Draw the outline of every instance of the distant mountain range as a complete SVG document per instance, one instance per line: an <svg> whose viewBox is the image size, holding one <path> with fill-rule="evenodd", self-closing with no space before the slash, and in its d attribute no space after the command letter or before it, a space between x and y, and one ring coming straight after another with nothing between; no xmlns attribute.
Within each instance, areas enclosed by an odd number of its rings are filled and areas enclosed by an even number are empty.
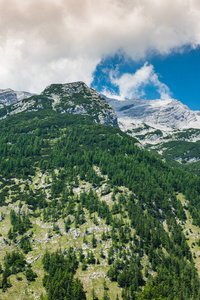
<svg viewBox="0 0 200 300"><path fill-rule="evenodd" d="M53 84L47 87L41 94L45 96L52 97L57 104L60 103L60 99L68 97L76 93L85 92L84 98L90 94L90 99L96 101L97 99L106 100L115 110L119 121L123 130L129 130L134 129L144 123L150 127L168 132L175 129L182 130L192 128L200 129L200 111L193 111L179 101L174 99L164 100L145 100L141 99L119 100L108 98L99 94L93 89L89 88L84 82L76 82L72 83L60 85ZM4 90L0 90L0 108L11 105L35 95L28 92L20 91L14 91L11 89L6 89ZM85 114L87 112L76 107L73 113ZM52 91L56 87L58 91L60 87L59 96L52 93Z"/></svg>

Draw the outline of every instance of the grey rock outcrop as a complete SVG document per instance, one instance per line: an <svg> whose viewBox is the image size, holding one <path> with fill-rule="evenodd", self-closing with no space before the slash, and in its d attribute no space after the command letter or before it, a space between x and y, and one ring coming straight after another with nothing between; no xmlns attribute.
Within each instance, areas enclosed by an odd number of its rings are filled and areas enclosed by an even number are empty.
<svg viewBox="0 0 200 300"><path fill-rule="evenodd" d="M6 89L4 90L0 90L0 108L11 105L18 102L19 101L29 97L33 95L33 94L26 92L13 91L12 89Z"/></svg>

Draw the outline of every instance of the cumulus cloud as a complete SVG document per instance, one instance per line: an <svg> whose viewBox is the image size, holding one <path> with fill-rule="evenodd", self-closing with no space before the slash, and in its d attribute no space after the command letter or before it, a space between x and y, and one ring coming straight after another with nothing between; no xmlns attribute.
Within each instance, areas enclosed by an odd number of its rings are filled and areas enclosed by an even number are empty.
<svg viewBox="0 0 200 300"><path fill-rule="evenodd" d="M0 53L1 57L0 72L0 88L11 87L17 89L25 89L37 92L52 82L64 82L83 79L89 85L92 80L92 74L99 61L105 56L114 54L119 48L135 60L144 58L148 52L155 51L162 54L168 54L186 45L196 48L200 43L200 1L194 0L97 0L0 0Z"/></svg>
<svg viewBox="0 0 200 300"><path fill-rule="evenodd" d="M149 64L146 62L143 67L137 70L134 74L126 73L120 76L119 75L117 70L110 72L110 77L112 85L113 84L119 88L119 95L113 94L105 89L102 93L111 98L115 98L119 100L122 100L134 98L142 98L145 94L145 89L148 84L154 87L160 95L160 99L165 100L171 98L171 93L168 87L163 83L159 79L157 74L155 73L153 65Z"/></svg>

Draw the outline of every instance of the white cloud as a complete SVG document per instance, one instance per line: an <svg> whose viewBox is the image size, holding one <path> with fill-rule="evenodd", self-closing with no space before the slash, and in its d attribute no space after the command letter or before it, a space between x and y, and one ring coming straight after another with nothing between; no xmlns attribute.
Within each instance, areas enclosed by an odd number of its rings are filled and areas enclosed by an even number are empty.
<svg viewBox="0 0 200 300"><path fill-rule="evenodd" d="M162 100L170 99L172 96L172 92L171 94L170 90L167 85L159 81L158 76L158 75L154 73L154 75L153 73L150 79L150 81L157 89L158 93L159 93Z"/></svg>
<svg viewBox="0 0 200 300"><path fill-rule="evenodd" d="M118 77L118 72L111 72L110 74L111 82L115 85L119 87L119 94L117 98L120 99L141 98L145 95L145 91L144 90L147 85L151 85L155 87L157 91L160 95L160 98L164 100L167 99L171 98L171 94L169 89L165 84L160 81L157 74L155 73L153 65L149 64L146 62L143 67L139 69L133 74L126 73L124 74L120 77ZM105 91L102 93L105 93L107 97L108 96L112 97L116 97L116 95L113 95L109 94Z"/></svg>
<svg viewBox="0 0 200 300"><path fill-rule="evenodd" d="M114 54L119 49L123 49L126 54L135 60L145 58L148 51L155 51L162 54L167 54L186 45L190 45L195 48L200 44L200 1L194 0L78 0L0 0L0 53L1 57L0 74L0 88L10 87L17 89L25 89L37 92L51 82L78 80L81 78L90 84L92 80L92 74L97 63L105 56Z"/></svg>

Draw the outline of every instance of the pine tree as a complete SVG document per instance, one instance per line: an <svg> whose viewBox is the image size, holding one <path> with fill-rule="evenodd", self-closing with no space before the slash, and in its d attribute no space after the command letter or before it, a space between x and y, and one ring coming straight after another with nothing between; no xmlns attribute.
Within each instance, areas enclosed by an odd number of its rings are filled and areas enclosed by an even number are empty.
<svg viewBox="0 0 200 300"><path fill-rule="evenodd" d="M85 271L87 268L87 264L85 258L84 258L82 262L82 271Z"/></svg>
<svg viewBox="0 0 200 300"><path fill-rule="evenodd" d="M92 293L91 291L92 296L92 300L98 300L98 296L97 298L94 288L92 288Z"/></svg>
<svg viewBox="0 0 200 300"><path fill-rule="evenodd" d="M97 247L97 239L96 239L93 231L92 240L92 247L95 248Z"/></svg>
<svg viewBox="0 0 200 300"><path fill-rule="evenodd" d="M104 289L103 300L110 300L108 293L108 292L109 291L105 290Z"/></svg>

